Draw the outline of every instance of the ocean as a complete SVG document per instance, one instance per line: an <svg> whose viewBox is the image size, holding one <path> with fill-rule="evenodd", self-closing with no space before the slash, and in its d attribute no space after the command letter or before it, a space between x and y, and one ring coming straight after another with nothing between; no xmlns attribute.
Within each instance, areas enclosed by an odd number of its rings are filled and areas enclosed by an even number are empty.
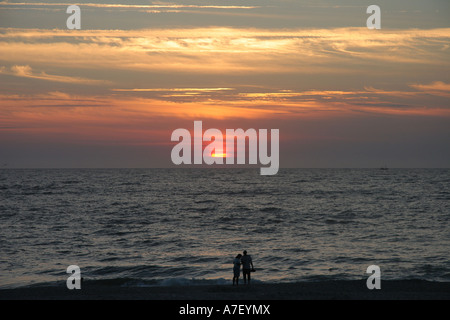
<svg viewBox="0 0 450 320"><path fill-rule="evenodd" d="M276 176L260 176L259 169L194 169L176 168L169 169L0 169L0 288L59 285L64 284L69 275L65 271L70 264L79 266L83 280L123 286L150 286L212 284L231 284L234 257L245 249L252 256L256 272L252 273L252 282L274 283L304 281L367 279L371 275L365 272L370 265L379 265L382 279L419 279L435 281L450 281L450 169L281 169Z"/></svg>

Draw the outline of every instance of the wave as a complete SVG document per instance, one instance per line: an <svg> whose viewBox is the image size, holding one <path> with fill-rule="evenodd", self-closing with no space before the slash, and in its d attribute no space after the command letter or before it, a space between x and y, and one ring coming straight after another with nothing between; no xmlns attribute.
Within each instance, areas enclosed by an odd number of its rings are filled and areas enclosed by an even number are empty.
<svg viewBox="0 0 450 320"><path fill-rule="evenodd" d="M139 287L162 287L201 286L230 285L231 280L223 278L211 279L189 278L185 278L181 277L177 278L157 279L149 279L129 278L126 277L122 278L91 279L82 278L81 286L100 286ZM60 286L62 282L44 282L26 286L27 287L49 287ZM253 278L252 283L264 283L261 281Z"/></svg>
<svg viewBox="0 0 450 320"><path fill-rule="evenodd" d="M179 287L202 286L229 286L231 283L231 278L221 278L207 279L203 278L171 277L147 278L136 276L122 276L114 277L89 275L82 277L81 286L92 287L104 287L105 289L115 287L133 288L152 287ZM256 284L271 285L275 284L318 283L336 283L361 281L366 282L367 276L354 276L343 273L328 275L305 275L301 277L291 277L266 280L252 279L252 283ZM416 283L424 281L438 283L448 283L450 274L446 273L439 277L429 277L422 275L399 277L394 276L384 277L383 281L393 282ZM29 284L18 284L0 285L0 290L7 289L30 288L65 287L66 282L60 278L60 274L55 274L55 281L36 282Z"/></svg>
<svg viewBox="0 0 450 320"><path fill-rule="evenodd" d="M325 219L324 223L329 225L338 224L345 224L343 225L348 224L355 223L355 221L351 220L338 220L330 218L329 219Z"/></svg>
<svg viewBox="0 0 450 320"><path fill-rule="evenodd" d="M274 212L278 212L282 211L282 209L278 207L268 206L269 207L264 207L259 210L262 212L268 212L270 213Z"/></svg>
<svg viewBox="0 0 450 320"><path fill-rule="evenodd" d="M216 200L213 200L208 199L204 200L196 200L193 202L197 204L208 203L216 203Z"/></svg>
<svg viewBox="0 0 450 320"><path fill-rule="evenodd" d="M129 278L122 278L88 279L82 277L81 288L86 287L95 287L108 289L113 287L132 288L172 287L218 286L231 286L231 279L220 278L214 279L186 278L149 279ZM335 283L333 287L340 283L349 282L353 282L365 284L367 278L357 278L347 277L340 275L316 275L312 276L306 276L300 279L283 279L272 281L263 281L256 279L252 279L252 284L265 285L291 284L314 283ZM394 278L386 279L383 281L402 283L411 285L418 284L423 284L424 282L435 283L448 283L448 280L427 279L420 277ZM65 287L65 281L47 282L35 283L27 285L11 286L1 286L0 290L8 289L31 288L46 288Z"/></svg>

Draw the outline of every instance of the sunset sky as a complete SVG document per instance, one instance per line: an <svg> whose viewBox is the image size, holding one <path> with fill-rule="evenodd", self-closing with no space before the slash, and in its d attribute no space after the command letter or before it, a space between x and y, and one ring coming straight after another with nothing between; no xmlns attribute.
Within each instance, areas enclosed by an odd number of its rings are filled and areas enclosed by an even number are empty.
<svg viewBox="0 0 450 320"><path fill-rule="evenodd" d="M71 1L0 1L0 167L16 168L87 167L171 167L171 133L178 128L193 129L194 120L202 120L204 128L280 129L280 166L286 167L449 167L450 160L450 0L380 0L362 1L239 0L125 1L113 0L72 2ZM381 7L381 30L368 30L366 7L375 3ZM81 7L81 30L68 30L66 8L74 3Z"/></svg>

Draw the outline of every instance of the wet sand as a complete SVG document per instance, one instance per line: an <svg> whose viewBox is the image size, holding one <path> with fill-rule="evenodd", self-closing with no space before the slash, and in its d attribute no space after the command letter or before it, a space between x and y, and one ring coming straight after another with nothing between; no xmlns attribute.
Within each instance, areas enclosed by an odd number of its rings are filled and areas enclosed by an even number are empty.
<svg viewBox="0 0 450 320"><path fill-rule="evenodd" d="M365 281L334 281L285 283L279 284L257 283L248 286L240 285L236 287L231 285L178 286L152 287L124 287L108 285L103 285L93 282L83 283L81 290L68 290L65 285L44 287L31 287L0 290L0 300L7 300L150 300L230 300L234 301L255 300L450 300L450 282L432 282L417 280L400 280L396 281L382 281L380 290L368 290Z"/></svg>

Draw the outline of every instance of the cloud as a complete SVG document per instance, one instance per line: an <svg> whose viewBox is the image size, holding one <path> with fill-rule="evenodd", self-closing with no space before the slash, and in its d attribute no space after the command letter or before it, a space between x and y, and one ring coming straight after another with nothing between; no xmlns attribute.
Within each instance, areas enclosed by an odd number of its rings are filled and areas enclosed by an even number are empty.
<svg viewBox="0 0 450 320"><path fill-rule="evenodd" d="M68 83L89 85L110 83L108 81L98 80L93 80L84 78L76 77L65 76L55 75L51 75L44 72L37 73L33 72L32 68L28 65L14 65L9 69L3 66L0 69L0 74L10 75L18 77L22 77L43 80L48 81Z"/></svg>
<svg viewBox="0 0 450 320"><path fill-rule="evenodd" d="M259 6L217 5L209 5L175 4L152 4L150 5L134 4L94 3L83 3L78 6L83 7L108 8L109 9L113 8L120 9L149 9L172 8L178 9L181 8L196 8L219 9L251 9L258 8ZM33 2L21 2L11 3L3 0L0 4L2 6L29 7L67 7L74 4L72 3L55 3Z"/></svg>
<svg viewBox="0 0 450 320"><path fill-rule="evenodd" d="M209 92L224 91L235 90L232 88L135 88L133 89L112 89L113 91L126 92L182 92L186 93L201 92Z"/></svg>
<svg viewBox="0 0 450 320"><path fill-rule="evenodd" d="M412 79L421 79L417 70L435 71L437 80L444 76L450 65L447 51L438 50L450 39L450 28L419 30L385 30L375 33L365 28L312 29L202 28L188 28L137 30L67 30L4 29L0 30L0 62L10 67L0 67L0 74L71 84L99 84L97 88L89 90L89 100L98 100L114 109L127 110L126 115L154 116L181 118L203 117L216 119L288 117L327 116L331 114L354 114L361 112L400 114L448 114L448 106L435 95L448 96L448 85L442 82L409 85ZM79 97L52 103L45 101L23 101L22 108L32 105L56 109L65 105L71 108L84 105L84 112L94 112L88 108L94 104ZM24 86L18 91L21 95L34 94L30 88ZM86 78L69 76L73 70L80 70ZM387 80L396 84L395 88L386 84ZM101 77L110 81L90 80ZM80 92L80 96L87 95L86 91ZM9 92L6 87L1 92Z"/></svg>
<svg viewBox="0 0 450 320"><path fill-rule="evenodd" d="M441 96L450 97L450 84L439 81L436 81L429 84L413 84L409 86L416 89L427 93L433 95Z"/></svg>
<svg viewBox="0 0 450 320"><path fill-rule="evenodd" d="M93 70L106 69L142 72L191 72L207 74L265 73L284 74L303 73L313 74L376 73L386 72L378 65L391 70L402 65L415 64L449 67L448 51L436 50L449 41L450 28L425 30L399 30L374 33L366 28L351 28L307 30L298 29L281 30L227 28L196 28L191 29L113 30L78 30L74 32L68 30L0 29L0 60L11 64L24 65L49 64L53 67L68 67L67 57L71 56L70 65L74 67Z"/></svg>

